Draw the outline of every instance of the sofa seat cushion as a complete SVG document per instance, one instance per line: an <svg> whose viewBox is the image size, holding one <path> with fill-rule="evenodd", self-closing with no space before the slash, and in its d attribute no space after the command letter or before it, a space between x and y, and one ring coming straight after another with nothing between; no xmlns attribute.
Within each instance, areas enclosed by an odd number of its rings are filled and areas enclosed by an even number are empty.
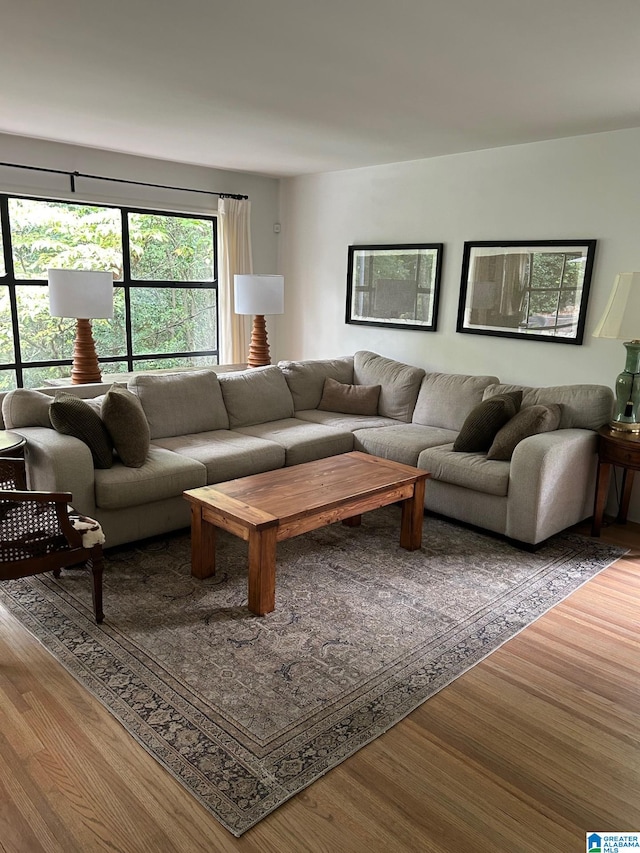
<svg viewBox="0 0 640 853"><path fill-rule="evenodd" d="M338 412L330 412L314 409L301 411L296 411L295 418L302 420L352 432L358 429L377 428L400 425L404 422L380 416L350 415Z"/></svg>
<svg viewBox="0 0 640 853"><path fill-rule="evenodd" d="M202 463L152 444L145 462L142 466L137 468L127 467L118 461L109 469L95 471L95 501L97 506L103 509L123 509L181 495L184 490L206 485L206 468Z"/></svg>
<svg viewBox="0 0 640 853"><path fill-rule="evenodd" d="M425 374L423 369L389 359L368 351L357 351L354 356L354 382L357 384L381 386L378 408L378 413L383 416L393 418L407 423L411 421L422 380Z"/></svg>
<svg viewBox="0 0 640 853"><path fill-rule="evenodd" d="M354 449L416 467L419 455L426 448L451 443L458 434L454 431L415 424L402 424L383 428L367 429L359 429L354 434Z"/></svg>
<svg viewBox="0 0 640 853"><path fill-rule="evenodd" d="M281 361L277 363L284 376L292 396L295 409L305 410L317 408L322 396L325 379L330 378L338 382L348 384L353 383L353 356L347 356L332 359L297 361Z"/></svg>
<svg viewBox="0 0 640 853"><path fill-rule="evenodd" d="M149 425L151 439L161 438L229 428L229 420L224 404L217 374L211 368L172 374L137 374L128 383L130 390L138 396Z"/></svg>
<svg viewBox="0 0 640 853"><path fill-rule="evenodd" d="M353 450L353 434L346 430L341 430L292 418L239 428L237 432L274 442L282 446L285 451L285 465L289 466L319 459Z"/></svg>
<svg viewBox="0 0 640 853"><path fill-rule="evenodd" d="M415 423L459 431L468 415L482 400L484 391L489 385L499 382L495 376L436 373L427 373L421 384L412 419Z"/></svg>
<svg viewBox="0 0 640 853"><path fill-rule="evenodd" d="M510 463L506 461L488 460L485 453L472 453L453 451L453 444L448 444L443 446L429 448L422 451L418 457L417 466L430 472L432 479L463 487L479 492L503 497L508 494Z"/></svg>
<svg viewBox="0 0 640 853"><path fill-rule="evenodd" d="M233 429L293 417L294 410L293 399L284 376L278 367L272 365L219 375L224 402L228 413L230 429Z"/></svg>
<svg viewBox="0 0 640 853"><path fill-rule="evenodd" d="M207 468L207 485L217 483L283 467L285 463L285 452L283 447L277 443L227 430L222 430L156 440L153 444L202 463Z"/></svg>

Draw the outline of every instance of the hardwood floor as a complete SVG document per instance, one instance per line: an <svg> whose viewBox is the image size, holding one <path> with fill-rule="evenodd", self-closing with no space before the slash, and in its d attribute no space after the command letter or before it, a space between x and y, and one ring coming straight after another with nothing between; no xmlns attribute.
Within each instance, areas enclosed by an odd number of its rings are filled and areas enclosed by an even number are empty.
<svg viewBox="0 0 640 853"><path fill-rule="evenodd" d="M604 527L601 539L629 547L632 551L382 736L274 812L239 839L235 839L171 778L14 618L0 608L0 850L11 853L31 851L149 853L244 851L251 853L334 853L428 851L432 853L539 853L543 850L583 853L586 830L640 831L640 526Z"/></svg>

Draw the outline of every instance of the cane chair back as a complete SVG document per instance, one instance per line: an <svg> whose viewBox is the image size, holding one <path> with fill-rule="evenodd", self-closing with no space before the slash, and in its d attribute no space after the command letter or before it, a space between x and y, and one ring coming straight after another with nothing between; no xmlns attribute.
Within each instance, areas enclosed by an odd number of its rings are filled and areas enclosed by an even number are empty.
<svg viewBox="0 0 640 853"><path fill-rule="evenodd" d="M98 544L88 548L83 547L82 533L74 528L69 517L71 494L64 492L36 492L14 487L24 484L24 463L20 474L20 465L8 465L4 463L23 461L0 458L0 574L0 581L35 575L51 571L59 578L61 569L83 564L87 564L93 576L93 599L95 619L99 623L103 620L102 603L102 545Z"/></svg>

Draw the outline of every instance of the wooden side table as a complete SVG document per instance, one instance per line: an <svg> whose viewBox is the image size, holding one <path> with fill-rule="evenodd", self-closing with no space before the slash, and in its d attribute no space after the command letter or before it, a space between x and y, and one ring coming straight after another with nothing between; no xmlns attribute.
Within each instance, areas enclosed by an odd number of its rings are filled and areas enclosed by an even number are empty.
<svg viewBox="0 0 640 853"><path fill-rule="evenodd" d="M609 490L610 476L612 465L623 468L622 493L618 514L616 521L622 524L626 522L635 472L640 469L640 433L625 432L612 429L608 426L603 426L598 431L598 468L591 536L599 536L605 507Z"/></svg>
<svg viewBox="0 0 640 853"><path fill-rule="evenodd" d="M4 430L0 430L0 456L19 456L23 454L23 450L26 440L23 436L15 432Z"/></svg>

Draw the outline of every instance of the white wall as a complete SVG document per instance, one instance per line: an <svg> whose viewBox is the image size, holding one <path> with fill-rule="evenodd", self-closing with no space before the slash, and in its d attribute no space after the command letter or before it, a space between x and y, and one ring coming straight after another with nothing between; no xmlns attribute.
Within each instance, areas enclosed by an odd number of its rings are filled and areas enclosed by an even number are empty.
<svg viewBox="0 0 640 853"><path fill-rule="evenodd" d="M165 185L248 195L251 202L254 269L259 273L276 273L277 257L277 240L273 230L274 222L278 219L279 179L246 173L215 169L128 155L107 151L4 134L0 134L0 162L34 166ZM0 167L0 192L11 192L81 201L99 202L198 213L214 213L217 208L217 196L146 188L123 184L77 179L75 195L70 193L70 181L65 176Z"/></svg>
<svg viewBox="0 0 640 853"><path fill-rule="evenodd" d="M402 163L288 179L282 185L280 270L285 276L285 316L269 319L272 350L278 358L322 358L367 349L433 370L495 374L505 381L536 385L575 383L599 383L611 386L624 365L624 348L620 342L591 338L591 334L602 311L616 272L640 270L640 128ZM597 244L584 343L577 346L455 333L464 240L596 238ZM436 242L445 243L438 331L433 333L345 325L347 249L348 244ZM640 520L640 494L636 496L629 516Z"/></svg>

